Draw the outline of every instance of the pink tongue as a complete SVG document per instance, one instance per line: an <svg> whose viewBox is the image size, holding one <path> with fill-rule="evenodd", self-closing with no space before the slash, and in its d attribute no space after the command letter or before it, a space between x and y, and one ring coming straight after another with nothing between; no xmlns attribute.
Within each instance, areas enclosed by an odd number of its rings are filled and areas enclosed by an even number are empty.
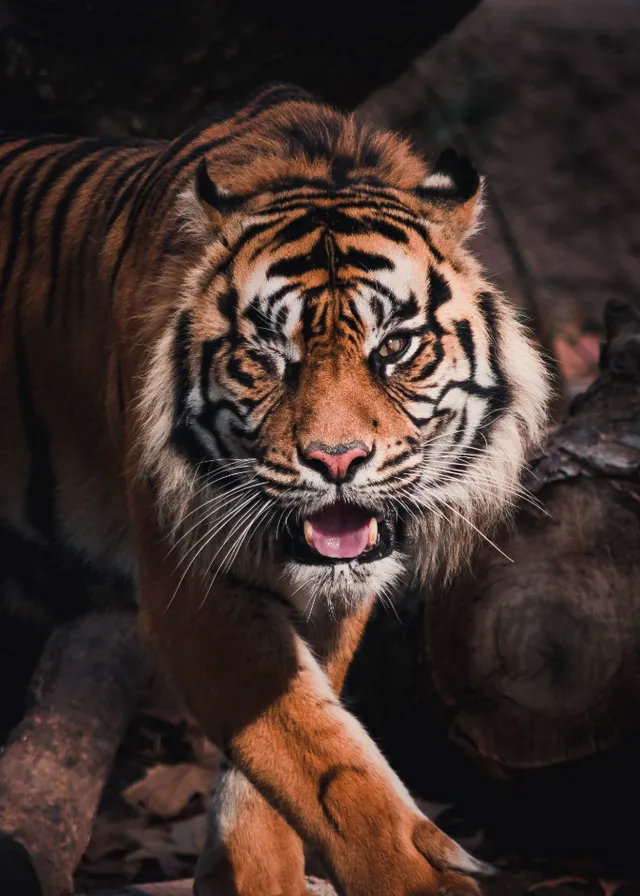
<svg viewBox="0 0 640 896"><path fill-rule="evenodd" d="M370 515L364 510L344 504L334 504L309 517L308 521L312 524L311 545L322 556L333 558L355 558L366 550L369 536L369 527Z"/></svg>

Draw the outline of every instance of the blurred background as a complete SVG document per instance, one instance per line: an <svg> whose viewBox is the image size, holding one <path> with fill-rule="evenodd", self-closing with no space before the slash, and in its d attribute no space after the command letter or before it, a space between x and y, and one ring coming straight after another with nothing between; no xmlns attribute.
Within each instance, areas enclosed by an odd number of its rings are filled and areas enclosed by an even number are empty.
<svg viewBox="0 0 640 896"><path fill-rule="evenodd" d="M0 0L0 127L79 134L174 137L199 118L215 114L267 80L294 82L381 125L408 133L429 159L450 144L470 155L486 179L485 213L473 246L491 277L522 310L544 349L556 377L555 422L563 421L572 401L597 378L607 300L636 304L640 271L640 3L633 0L450 0L445 4L395 2L384 14L345 3L321 6L227 2L60 2ZM625 697L609 702L609 689L579 707L565 700L561 727L545 693L536 706L537 721L496 714L495 726L522 726L499 742L510 746L483 749L453 717L467 683L452 691L442 670L432 632L441 632L440 595L425 604L406 594L394 614L378 612L350 676L347 697L399 771L443 827L508 871L494 892L523 893L545 885L553 894L592 893L637 892L637 849L639 637L624 647ZM121 747L76 883L82 893L130 882L190 877L203 834L203 808L219 756L158 684L147 695ZM5 739L23 711L25 689L47 632L0 617L0 729ZM634 542L607 556L625 556L625 604L615 620L620 630L635 631L640 614L637 508L615 524L633 533ZM560 659L583 653L607 629L606 610L596 610ZM580 692L591 671L571 661L571 683L556 677L543 687ZM551 640L568 626L556 613L544 635ZM576 586L574 599L586 606L606 593L590 595ZM594 724L605 702L611 723ZM453 591L446 620L455 619L457 593ZM538 738L539 717L545 718L545 747ZM571 512L577 520L591 505L574 505ZM574 551L573 569L590 562ZM636 405L629 418L640 440ZM567 736L567 717L581 719ZM473 641L456 649L477 652Z"/></svg>

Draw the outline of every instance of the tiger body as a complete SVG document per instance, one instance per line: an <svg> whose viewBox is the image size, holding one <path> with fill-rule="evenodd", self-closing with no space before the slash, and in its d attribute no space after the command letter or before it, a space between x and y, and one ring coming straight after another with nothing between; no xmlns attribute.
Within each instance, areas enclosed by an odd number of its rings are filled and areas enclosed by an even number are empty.
<svg viewBox="0 0 640 896"><path fill-rule="evenodd" d="M451 569L467 554L476 531L504 516L529 448L541 437L547 389L543 366L507 302L489 285L463 243L474 222L480 185L472 169L458 160L432 170L398 136L374 131L294 90L272 87L232 114L169 143L5 137L0 147L0 409L4 426L0 465L0 526L6 540L60 557L83 574L102 600L138 599L142 631L210 738L222 748L230 763L216 789L209 836L197 879L197 894L303 894L302 837L318 849L339 891L349 895L475 892L472 874L480 867L423 817L364 731L339 703L340 687L376 595L381 598L410 577L425 577L437 564Z"/></svg>

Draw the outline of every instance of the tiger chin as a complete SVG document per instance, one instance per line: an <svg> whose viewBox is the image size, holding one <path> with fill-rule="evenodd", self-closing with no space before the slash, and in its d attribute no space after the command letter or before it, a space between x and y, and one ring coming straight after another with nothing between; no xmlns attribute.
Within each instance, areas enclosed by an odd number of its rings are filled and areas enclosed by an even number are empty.
<svg viewBox="0 0 640 896"><path fill-rule="evenodd" d="M20 535L118 582L125 576L138 596L141 632L162 669L178 686L192 714L225 757L209 811L209 832L194 885L197 896L303 896L305 841L318 852L337 890L347 896L478 893L475 877L487 870L427 820L359 723L340 703L341 686L375 600L441 569L449 577L468 556L476 537L508 514L528 452L542 439L549 386L539 354L506 299L487 282L465 243L477 222L482 183L471 163L448 150L432 167L403 139L346 116L293 87L267 87L232 113L169 142L79 140L3 135L0 150L3 331L0 402L8 428L0 463L2 523Z"/></svg>

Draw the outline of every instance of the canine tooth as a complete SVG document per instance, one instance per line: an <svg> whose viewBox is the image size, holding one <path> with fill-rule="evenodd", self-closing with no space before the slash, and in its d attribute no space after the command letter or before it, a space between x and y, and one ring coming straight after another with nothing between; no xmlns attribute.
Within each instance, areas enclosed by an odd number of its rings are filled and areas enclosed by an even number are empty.
<svg viewBox="0 0 640 896"><path fill-rule="evenodd" d="M369 522L369 528L368 537L367 548L370 548L374 546L377 540L378 532L378 522L376 518L372 517Z"/></svg>
<svg viewBox="0 0 640 896"><path fill-rule="evenodd" d="M312 542L313 528L311 523L309 520L305 520L303 525L304 535L306 541L308 545L312 546Z"/></svg>

